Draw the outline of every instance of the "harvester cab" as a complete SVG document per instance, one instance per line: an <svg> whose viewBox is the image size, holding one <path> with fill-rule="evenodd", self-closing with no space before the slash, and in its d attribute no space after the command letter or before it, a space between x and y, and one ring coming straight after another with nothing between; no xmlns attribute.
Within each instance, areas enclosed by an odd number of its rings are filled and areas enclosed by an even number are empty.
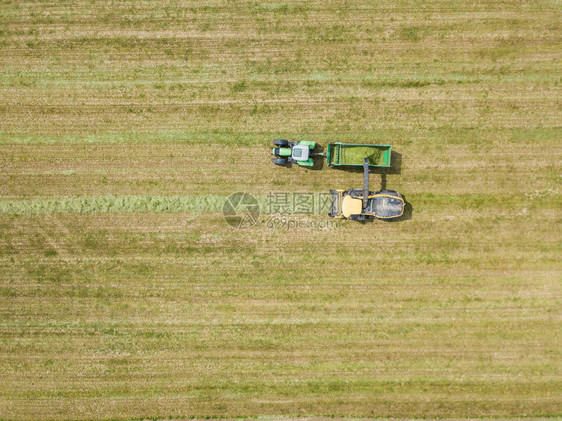
<svg viewBox="0 0 562 421"><path fill-rule="evenodd" d="M386 189L374 192L369 190L369 163L367 158L364 159L364 185L363 189L336 190L330 190L331 196L331 209L328 216L341 219L347 219L359 221L365 221L372 218L389 221L396 220L400 218L404 213L405 203L403 196L399 193L393 190Z"/></svg>
<svg viewBox="0 0 562 421"><path fill-rule="evenodd" d="M316 143L312 141L289 141L282 139L277 139L273 141L274 147L272 150L272 155L276 156L271 160L274 164L283 166L290 163L294 163L304 167L310 167L314 166L313 156L318 156L323 154L312 152L316 146Z"/></svg>

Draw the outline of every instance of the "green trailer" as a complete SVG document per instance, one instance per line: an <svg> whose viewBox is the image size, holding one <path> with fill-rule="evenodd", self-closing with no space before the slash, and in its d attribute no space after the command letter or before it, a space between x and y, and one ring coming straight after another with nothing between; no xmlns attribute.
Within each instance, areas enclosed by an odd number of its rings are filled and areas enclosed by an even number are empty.
<svg viewBox="0 0 562 421"><path fill-rule="evenodd" d="M391 145L363 144L349 143L333 142L328 144L327 148L326 157L328 166L333 167L350 166L363 167L365 159L368 159L369 167L380 167L387 168L391 166Z"/></svg>

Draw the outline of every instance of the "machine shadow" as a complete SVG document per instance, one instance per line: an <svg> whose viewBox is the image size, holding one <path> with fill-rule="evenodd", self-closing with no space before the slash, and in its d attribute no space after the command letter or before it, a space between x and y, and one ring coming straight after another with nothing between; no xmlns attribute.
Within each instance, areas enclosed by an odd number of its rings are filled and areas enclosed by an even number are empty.
<svg viewBox="0 0 562 421"><path fill-rule="evenodd" d="M408 220L412 218L413 213L414 209L412 203L408 201L407 200L405 196L403 196L404 202L405 200L404 212L402 216L397 220L395 221L398 222Z"/></svg>
<svg viewBox="0 0 562 421"><path fill-rule="evenodd" d="M323 170L326 159L325 156L315 156L313 157L314 161L314 166L307 168L315 171L319 170ZM325 147L317 143L313 151L311 151L315 154L323 154L325 151Z"/></svg>

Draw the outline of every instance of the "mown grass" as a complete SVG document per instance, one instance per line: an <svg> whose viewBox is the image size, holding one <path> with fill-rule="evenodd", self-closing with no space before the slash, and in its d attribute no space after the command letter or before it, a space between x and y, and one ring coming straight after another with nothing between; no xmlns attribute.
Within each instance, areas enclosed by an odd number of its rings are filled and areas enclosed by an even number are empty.
<svg viewBox="0 0 562 421"><path fill-rule="evenodd" d="M25 216L73 213L83 214L88 213L128 213L132 212L147 213L192 213L197 214L206 212L223 213L227 196L207 195L198 196L101 196L20 200L0 200L0 215L21 215ZM453 212L463 209L469 209L473 211L487 211L497 214L489 219L496 221L506 214L505 209L531 216L534 210L556 210L560 205L560 194L553 189L545 191L537 191L517 196L513 195L507 196L490 194L478 195L455 195L413 194L409 196L411 206L415 204L417 211L427 212L446 209ZM326 215L330 207L328 192L322 192L323 196L312 193L297 193L282 191L275 191L265 196L258 195L253 196L256 200L261 214ZM305 204L298 205L299 194L313 195L311 200L307 200ZM282 196L282 205L279 204L277 196ZM481 222L486 222L484 216Z"/></svg>
<svg viewBox="0 0 562 421"><path fill-rule="evenodd" d="M0 419L104 419L267 416L421 417L553 417L562 414L560 348L560 136L560 6L554 1L332 2L159 2L66 0L57 2L4 2L0 10ZM266 211L251 228L235 230L222 218L222 202L232 191L249 191L263 202L271 191L325 193L331 188L361 187L360 172L275 168L268 159L271 138L313 139L324 146L331 141L392 144L396 159L390 172L371 175L373 189L383 183L404 193L412 207L409 217L397 223L319 225L327 220L317 207L312 214L285 215L294 224L272 225Z"/></svg>
<svg viewBox="0 0 562 421"><path fill-rule="evenodd" d="M107 213L130 212L188 212L192 213L207 212L221 212L226 198L212 195L205 195L201 196L131 196L119 197L111 196L45 199L0 201L0 214L19 215L51 214L62 213Z"/></svg>

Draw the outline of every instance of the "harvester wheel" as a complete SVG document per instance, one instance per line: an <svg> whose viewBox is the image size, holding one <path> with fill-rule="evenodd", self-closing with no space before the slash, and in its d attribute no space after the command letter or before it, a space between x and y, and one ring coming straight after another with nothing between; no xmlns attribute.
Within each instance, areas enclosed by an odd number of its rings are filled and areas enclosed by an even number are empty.
<svg viewBox="0 0 562 421"><path fill-rule="evenodd" d="M272 159L272 162L277 165L285 165L287 164L287 160L282 158L276 158Z"/></svg>
<svg viewBox="0 0 562 421"><path fill-rule="evenodd" d="M281 139L276 139L272 141L275 146L288 146L289 142L287 140Z"/></svg>

